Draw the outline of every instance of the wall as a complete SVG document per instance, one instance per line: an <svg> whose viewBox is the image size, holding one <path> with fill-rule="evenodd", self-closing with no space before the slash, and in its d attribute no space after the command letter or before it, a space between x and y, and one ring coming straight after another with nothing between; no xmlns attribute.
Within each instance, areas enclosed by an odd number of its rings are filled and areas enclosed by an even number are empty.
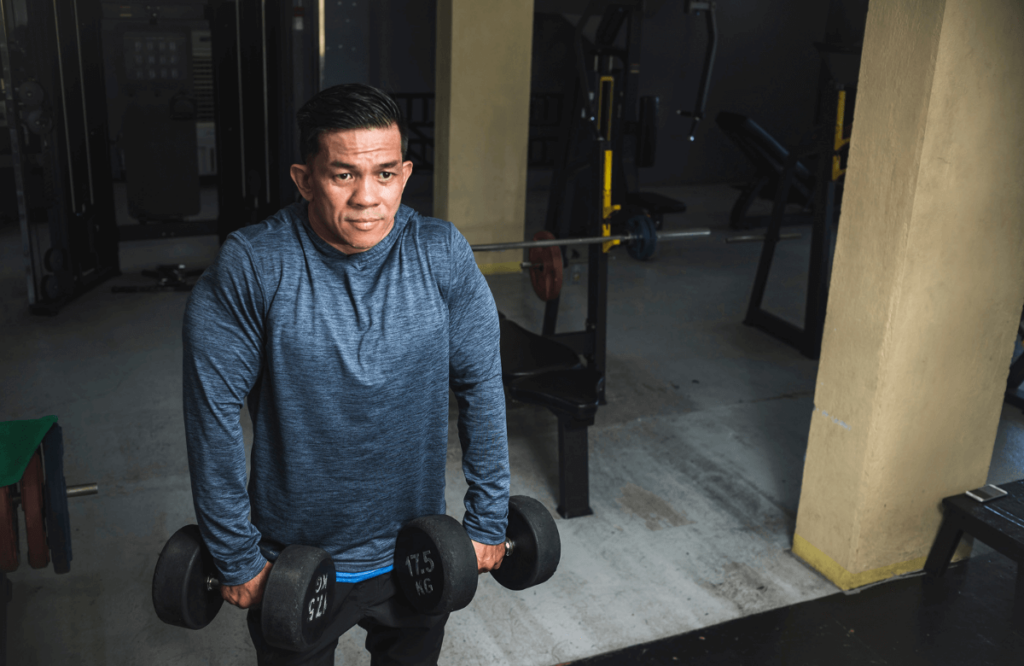
<svg viewBox="0 0 1024 666"><path fill-rule="evenodd" d="M661 97L658 156L654 167L640 171L645 185L708 182L737 182L749 178L753 172L746 158L714 125L714 117L721 109L749 115L785 145L796 146L813 125L821 60L812 43L825 40L827 32L856 36L861 33L866 0L776 0L771 3L755 0L737 0L717 3L719 35L718 52L708 99L706 120L699 127L695 143L688 140L689 121L674 114L676 109L693 107L703 62L706 34L703 16L686 15L684 1L649 2L643 30L641 94ZM437 0L376 0L370 3L368 82L391 92L433 92ZM551 80L560 76L564 65L557 42L564 34L536 34L533 73L541 91L551 90ZM586 0L539 0L534 9L541 13L560 13L574 23Z"/></svg>

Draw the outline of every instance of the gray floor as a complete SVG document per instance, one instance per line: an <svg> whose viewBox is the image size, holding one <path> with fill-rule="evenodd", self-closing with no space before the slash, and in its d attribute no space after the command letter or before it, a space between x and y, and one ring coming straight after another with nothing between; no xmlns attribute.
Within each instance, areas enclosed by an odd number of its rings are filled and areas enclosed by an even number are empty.
<svg viewBox="0 0 1024 666"><path fill-rule="evenodd" d="M442 664L552 665L833 593L837 589L790 554L817 364L761 332L741 325L760 247L756 244L725 245L727 213L736 191L722 186L665 189L691 204L688 214L668 218L665 227L710 226L712 237L662 246L653 262L636 263L619 251L611 263L608 400L591 431L592 517L558 521L563 545L562 565L550 583L521 593L508 592L485 575L473 604L450 619ZM186 462L180 402L180 320L187 294L112 294L105 286L84 296L52 319L28 316L16 229L0 232L0 421L58 414L65 433L68 483L99 482L100 495L71 500L74 558L71 574L22 567L15 574L9 625L9 663L26 666L64 664L254 664L243 613L227 606L209 628L197 633L162 625L151 610L150 583L156 553L176 527L194 521ZM552 415L530 406L510 405L508 417L513 492L535 496L553 510L556 502L556 427ZM144 283L137 273L158 263L207 264L216 252L215 238L124 243L120 284ZM806 269L808 232L803 239L781 245L766 306L795 320L799 317ZM994 483L1024 477L1024 416L1004 408L991 477ZM543 309L522 275L489 278L499 309L524 326L538 330ZM585 301L585 265L575 285L570 270L564 290L561 331L581 327ZM450 441L447 497L451 513L461 518L463 490L457 441ZM342 637L337 663L369 664L358 627ZM529 208L534 220L543 212L543 200L532 192Z"/></svg>

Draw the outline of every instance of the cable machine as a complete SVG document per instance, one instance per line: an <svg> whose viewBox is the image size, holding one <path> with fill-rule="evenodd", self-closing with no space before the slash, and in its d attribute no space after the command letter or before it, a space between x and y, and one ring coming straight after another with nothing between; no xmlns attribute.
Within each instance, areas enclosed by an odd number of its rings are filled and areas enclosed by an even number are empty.
<svg viewBox="0 0 1024 666"><path fill-rule="evenodd" d="M27 277L27 296L31 313L53 315L72 299L119 273L118 243L122 241L215 234L223 241L230 232L269 216L296 197L288 171L298 152L294 110L319 88L319 0L177 0L139 4L84 0L52 3L0 0L0 56L3 66L4 114L8 122ZM217 215L199 220L200 188L202 180L216 187ZM118 224L115 189L123 189L128 212L139 224ZM216 137L200 147L201 120Z"/></svg>

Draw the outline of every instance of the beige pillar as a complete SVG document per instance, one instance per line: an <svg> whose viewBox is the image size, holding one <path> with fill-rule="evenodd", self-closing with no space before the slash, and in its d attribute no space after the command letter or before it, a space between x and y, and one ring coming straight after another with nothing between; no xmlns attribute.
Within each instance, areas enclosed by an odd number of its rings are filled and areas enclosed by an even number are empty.
<svg viewBox="0 0 1024 666"><path fill-rule="evenodd" d="M921 568L941 521L940 499L985 484L1017 325L1024 299L1024 183L1024 4L1019 0L872 0L868 14L846 184L793 551L839 586L848 589Z"/></svg>
<svg viewBox="0 0 1024 666"><path fill-rule="evenodd" d="M472 244L520 241L524 238L533 12L533 0L438 0L434 173L434 216L452 221ZM519 271L522 250L479 253L475 255L483 273Z"/></svg>

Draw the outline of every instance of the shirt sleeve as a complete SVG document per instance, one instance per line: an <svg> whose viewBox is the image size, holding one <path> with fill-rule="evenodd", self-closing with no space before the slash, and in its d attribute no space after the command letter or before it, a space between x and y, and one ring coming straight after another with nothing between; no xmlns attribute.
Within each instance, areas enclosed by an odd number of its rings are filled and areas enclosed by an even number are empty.
<svg viewBox="0 0 1024 666"><path fill-rule="evenodd" d="M251 247L244 238L232 234L226 241L213 264L209 266L193 288L185 310L183 329L183 406L189 467L195 512L203 538L226 585L238 585L250 580L261 571L265 561L258 548L260 533L249 521L250 506L246 483L245 449L240 420L241 405L257 380L262 365L264 297L254 265Z"/></svg>
<svg viewBox="0 0 1024 666"><path fill-rule="evenodd" d="M459 405L458 430L462 450L463 470L469 487L464 499L466 510L464 525L470 537L480 543L492 545L504 542L507 522L510 476L504 394L501 380L500 333L497 311L491 292L475 261L468 241L452 226L451 253L451 280L448 292L450 384Z"/></svg>

